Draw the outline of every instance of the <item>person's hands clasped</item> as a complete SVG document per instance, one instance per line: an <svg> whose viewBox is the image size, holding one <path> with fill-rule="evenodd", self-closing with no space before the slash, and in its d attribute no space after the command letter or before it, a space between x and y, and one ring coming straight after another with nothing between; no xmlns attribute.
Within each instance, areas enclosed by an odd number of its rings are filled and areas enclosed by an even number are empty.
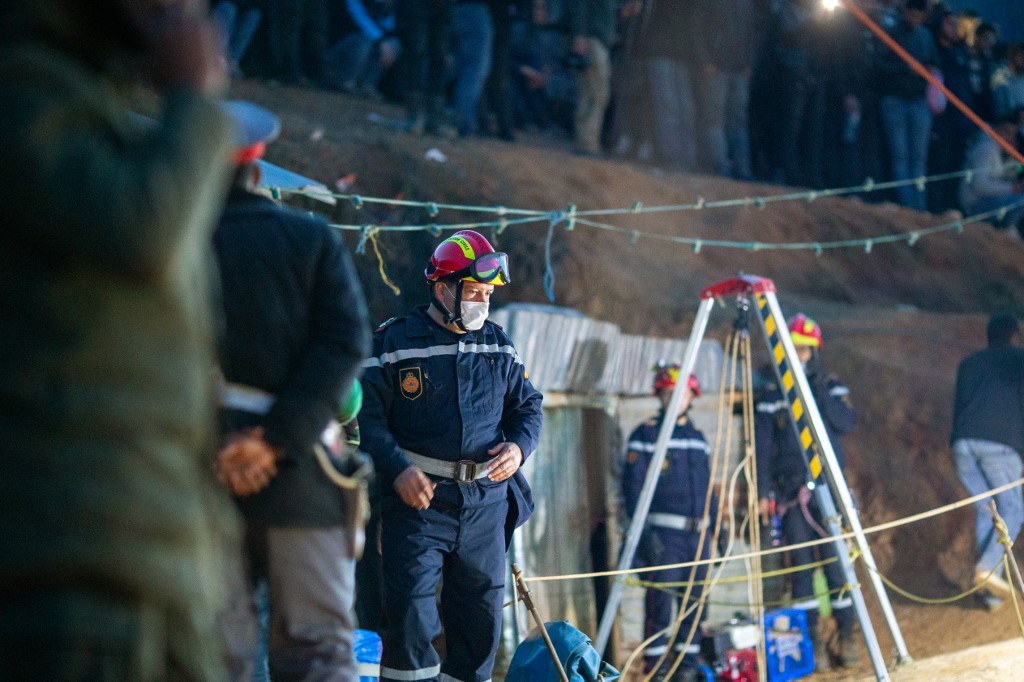
<svg viewBox="0 0 1024 682"><path fill-rule="evenodd" d="M248 496L265 488L277 473L276 464L278 453L276 449L265 441L262 427L255 427L233 435L217 454L215 468L218 480L237 496Z"/></svg>
<svg viewBox="0 0 1024 682"><path fill-rule="evenodd" d="M403 502L414 509L423 510L428 508L433 497L436 486L418 467L409 466L396 477L393 486Z"/></svg>
<svg viewBox="0 0 1024 682"><path fill-rule="evenodd" d="M512 442L499 443L487 452L492 458L497 457L491 464L488 477L491 481L498 482L506 480L516 472L523 463L523 453L519 446Z"/></svg>

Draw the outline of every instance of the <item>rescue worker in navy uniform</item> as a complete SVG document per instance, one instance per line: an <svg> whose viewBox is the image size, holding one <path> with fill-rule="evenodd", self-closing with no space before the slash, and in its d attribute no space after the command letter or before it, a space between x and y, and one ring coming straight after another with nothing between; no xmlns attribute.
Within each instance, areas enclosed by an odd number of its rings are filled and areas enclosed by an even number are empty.
<svg viewBox="0 0 1024 682"><path fill-rule="evenodd" d="M354 385L359 366L369 351L368 313L352 261L337 233L321 219L282 207L254 191L260 171L256 161L280 125L273 114L247 102L225 104L245 133L236 153L237 174L213 242L221 277L224 322L221 367L225 382L222 393L221 425L224 444L217 457L217 473L235 497L246 523L246 542L252 579L267 581L270 614L267 652L270 673L274 680L356 680L357 674L353 651L354 539L351 500L330 478L318 457L326 429ZM235 626L252 603L242 599L225 620L229 644L238 644L248 635ZM237 657L252 656L252 651L232 650Z"/></svg>
<svg viewBox="0 0 1024 682"><path fill-rule="evenodd" d="M363 449L373 457L381 488L381 543L384 591L382 680L456 682L483 682L490 679L499 638L506 569L505 554L512 531L532 514L532 496L519 467L538 445L542 419L540 393L532 386L516 350L502 328L486 319L491 292L509 281L506 254L496 252L482 235L465 229L444 240L434 252L425 271L431 302L383 324L375 333L371 358L364 363L364 404L360 416ZM431 643L441 632L442 618L447 654L443 664ZM435 590L443 577L439 618Z"/></svg>
<svg viewBox="0 0 1024 682"><path fill-rule="evenodd" d="M781 518L782 534L786 544L798 544L827 536L826 524L807 482L810 474L784 395L778 387L774 369L769 366L761 371L766 383L755 398L755 444L758 473L759 509L762 525L769 526L769 494L774 493L777 512ZM789 320L788 329L840 467L845 468L845 458L841 437L856 426L856 416L849 400L849 390L834 376L825 374L821 366L822 331L819 325L801 312ZM830 590L832 612L839 634L839 657L841 665L852 666L859 661L858 647L853 637L855 618L852 599L843 588L847 583L843 570L837 560L833 542L790 551L790 564L795 567L833 558L822 567ZM830 670L832 665L830 653L818 636L818 603L813 586L813 568L792 573L792 607L806 611L808 631L814 645L816 671Z"/></svg>
<svg viewBox="0 0 1024 682"><path fill-rule="evenodd" d="M690 421L688 411L692 399L700 395L700 386L695 376L690 375L676 425L671 437L642 534L637 557L638 563L649 566L689 562L710 557L711 533L713 526L703 516L710 483L709 448L703 434ZM663 406L659 415L638 426L629 437L623 477L623 490L627 513L632 517L635 512L665 414L680 373L680 365L661 362L655 368L654 391ZM677 586L678 596L653 587L646 591L644 633L645 639L673 624L673 607L682 608L681 599L684 588ZM694 606L700 598L707 573L707 566L698 566L695 571L691 568L673 568L654 572L646 579L656 582L686 583L693 572L694 585L686 608ZM660 681L683 648L696 616L695 611L683 618L678 633L664 664L653 679ZM698 626L673 679L694 679L702 634ZM670 647L667 637L662 635L651 643L644 652L645 671L650 672ZM712 516L718 508L713 498L710 508ZM703 544L699 546L701 531L707 527Z"/></svg>

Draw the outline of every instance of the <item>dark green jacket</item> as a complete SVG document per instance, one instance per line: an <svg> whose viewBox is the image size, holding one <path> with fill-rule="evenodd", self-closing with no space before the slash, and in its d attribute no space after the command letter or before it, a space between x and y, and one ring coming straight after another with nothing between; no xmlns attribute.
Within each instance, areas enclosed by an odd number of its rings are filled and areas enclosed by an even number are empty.
<svg viewBox="0 0 1024 682"><path fill-rule="evenodd" d="M186 627L207 633L221 598L224 569L219 553L224 531L237 521L225 495L213 483L210 462L213 409L210 238L227 182L228 124L216 105L189 91L166 96L159 126L146 126L128 112L135 102L126 95L140 79L121 66L139 57L113 48L88 50L82 38L65 40L57 24L25 24L35 32L0 39L0 205L4 208L0 245L0 598L23 593L101 589L109 597L143 601L178 616ZM67 4L39 1L54 15ZM26 616L25 629L38 625Z"/></svg>

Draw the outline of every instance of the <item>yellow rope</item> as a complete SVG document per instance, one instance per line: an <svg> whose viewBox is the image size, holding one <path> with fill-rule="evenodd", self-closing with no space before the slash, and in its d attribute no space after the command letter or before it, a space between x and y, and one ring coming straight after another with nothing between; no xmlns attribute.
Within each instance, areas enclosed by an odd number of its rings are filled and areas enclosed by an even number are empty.
<svg viewBox="0 0 1024 682"><path fill-rule="evenodd" d="M791 545L787 545L735 555L691 562L686 562L656 566L595 572L542 576L523 579L528 582L541 582L590 579L597 577L610 577L661 570L745 559L830 543L838 539L849 539L855 537L854 532L847 532L838 535ZM863 531L866 536L943 514L962 507L970 505L1024 484L1024 478L974 496L921 513L866 528Z"/></svg>
<svg viewBox="0 0 1024 682"><path fill-rule="evenodd" d="M384 265L384 261L375 236L370 234L368 238L373 248L378 260L378 267L380 276L383 282L393 293L396 297L401 295L401 290L391 281L386 273Z"/></svg>
<svg viewBox="0 0 1024 682"><path fill-rule="evenodd" d="M797 566L789 567L761 573L762 578L769 578L782 576L806 570L811 570L838 561L837 556ZM641 580L628 575L623 580L624 585L638 587L678 587L685 586L686 582L656 581ZM706 585L711 583L720 584L730 584L748 582L750 576L721 577L717 580L694 581L694 585Z"/></svg>
<svg viewBox="0 0 1024 682"><path fill-rule="evenodd" d="M998 534L998 542L1004 546L1003 566L1006 579L1010 589L1009 597L1012 601L1022 637L1024 639L1024 621L1017 599L1016 588L1014 582L1014 577L1020 577L1015 564L1010 565L1014 561L1012 553L1013 538L1010 537L1008 529L1003 519L998 512L995 500L990 498L989 505L989 511L992 516L994 528ZM985 583L995 574L995 568L987 577Z"/></svg>

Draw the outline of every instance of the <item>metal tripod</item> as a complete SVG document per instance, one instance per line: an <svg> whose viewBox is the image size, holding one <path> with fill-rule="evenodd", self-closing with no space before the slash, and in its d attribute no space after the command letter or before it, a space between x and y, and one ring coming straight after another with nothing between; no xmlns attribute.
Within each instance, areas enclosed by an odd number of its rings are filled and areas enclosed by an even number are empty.
<svg viewBox="0 0 1024 682"><path fill-rule="evenodd" d="M782 391L804 452L816 498L834 541L842 569L851 588L850 592L877 680L887 682L890 678L867 609L842 532L837 511L826 480L820 478L824 469L832 482L881 607L897 650L896 665L904 665L911 660L868 544L820 414L791 340L775 294L775 286L771 280L755 276L741 275L706 288L701 294L701 302L684 355L680 375L685 377L694 371L698 349L706 330L710 314L717 300L729 298L739 299L756 311ZM628 570L631 566L646 519L670 439L685 393L686 381L679 381L666 410L634 515L628 528L618 566L619 571ZM617 579L612 585L595 640L597 651L605 651L622 593L623 583Z"/></svg>

